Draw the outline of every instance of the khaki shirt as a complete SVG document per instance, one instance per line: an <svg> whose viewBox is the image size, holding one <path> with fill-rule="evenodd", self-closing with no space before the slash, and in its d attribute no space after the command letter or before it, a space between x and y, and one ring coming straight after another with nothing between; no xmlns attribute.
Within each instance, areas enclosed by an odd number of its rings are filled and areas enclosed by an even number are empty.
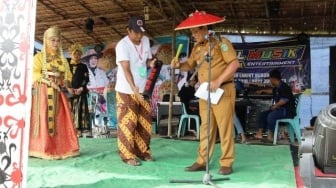
<svg viewBox="0 0 336 188"><path fill-rule="evenodd" d="M233 61L237 59L236 53L230 41L226 38L222 38L222 42L212 38L213 41L211 45L213 45L213 49L211 49L211 57L212 55L211 64L211 80L217 79L224 71L229 64ZM198 78L201 84L208 81L208 69L209 65L207 61L203 62L205 56L209 50L209 44L208 40L203 41L205 42L199 43L195 45L187 62L191 67L194 67L201 63L198 73ZM233 78L229 80L233 80Z"/></svg>

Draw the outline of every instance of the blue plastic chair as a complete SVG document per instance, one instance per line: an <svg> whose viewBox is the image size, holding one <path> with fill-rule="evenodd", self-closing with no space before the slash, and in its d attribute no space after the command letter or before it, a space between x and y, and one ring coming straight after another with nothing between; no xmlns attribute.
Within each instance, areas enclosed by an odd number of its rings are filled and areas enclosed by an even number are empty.
<svg viewBox="0 0 336 188"><path fill-rule="evenodd" d="M200 126L200 121L199 116L195 115L188 114L185 106L183 102L182 105L182 114L180 118L178 130L177 137L180 138L180 136L184 136L185 134L185 128L187 121L188 123L188 131L190 131L190 120L193 119L194 119L196 123L196 127L197 139L199 139L200 135L200 130L199 132Z"/></svg>
<svg viewBox="0 0 336 188"><path fill-rule="evenodd" d="M276 123L275 127L273 144L275 145L277 141L278 131L280 123L284 123L287 124L289 136L290 138L290 142L294 142L295 141L294 134L295 134L298 141L300 142L301 140L300 120L300 115L299 117L300 112L301 94L296 94L295 96L294 94L295 99L296 115L294 118L286 118L277 120Z"/></svg>

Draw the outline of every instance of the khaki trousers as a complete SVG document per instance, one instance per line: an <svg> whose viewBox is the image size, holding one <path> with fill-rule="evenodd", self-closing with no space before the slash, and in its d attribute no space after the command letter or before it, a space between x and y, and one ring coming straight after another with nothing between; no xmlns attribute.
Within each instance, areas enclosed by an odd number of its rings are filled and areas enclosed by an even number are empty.
<svg viewBox="0 0 336 188"><path fill-rule="evenodd" d="M209 153L210 160L212 158L216 140L217 130L219 131L220 141L220 145L222 153L219 161L221 166L226 167L232 167L234 159L234 142L233 129L234 131L233 119L235 107L235 102L236 92L235 87L233 83L230 83L223 86L224 93L218 104L211 104L210 113L210 130ZM200 109L200 114L202 122L200 130L200 143L198 151L198 157L196 161L198 164L205 165L206 163L207 139L207 116L208 110L207 105L207 101L200 99L199 103Z"/></svg>

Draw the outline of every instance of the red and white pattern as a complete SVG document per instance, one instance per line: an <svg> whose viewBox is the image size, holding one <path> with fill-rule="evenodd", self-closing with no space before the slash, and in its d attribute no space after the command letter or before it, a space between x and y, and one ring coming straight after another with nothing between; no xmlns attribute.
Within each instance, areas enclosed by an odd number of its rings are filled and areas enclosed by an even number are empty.
<svg viewBox="0 0 336 188"><path fill-rule="evenodd" d="M0 187L26 187L27 168L30 118L31 98L31 70L33 58L35 22L36 6L36 0L0 0L0 91Z"/></svg>

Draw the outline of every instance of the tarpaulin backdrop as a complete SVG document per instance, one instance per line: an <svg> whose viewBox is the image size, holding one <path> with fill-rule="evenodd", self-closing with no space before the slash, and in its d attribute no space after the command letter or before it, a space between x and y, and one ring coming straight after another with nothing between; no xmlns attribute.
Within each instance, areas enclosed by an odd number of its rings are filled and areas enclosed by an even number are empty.
<svg viewBox="0 0 336 188"><path fill-rule="evenodd" d="M282 74L283 81L290 85L294 93L302 93L311 94L311 86L310 45L309 40L300 40L294 39L290 39L278 41L266 42L233 44L237 52L237 55L241 65L236 74L235 79L240 81L249 87L270 87L269 76L269 72L275 68L279 69Z"/></svg>

